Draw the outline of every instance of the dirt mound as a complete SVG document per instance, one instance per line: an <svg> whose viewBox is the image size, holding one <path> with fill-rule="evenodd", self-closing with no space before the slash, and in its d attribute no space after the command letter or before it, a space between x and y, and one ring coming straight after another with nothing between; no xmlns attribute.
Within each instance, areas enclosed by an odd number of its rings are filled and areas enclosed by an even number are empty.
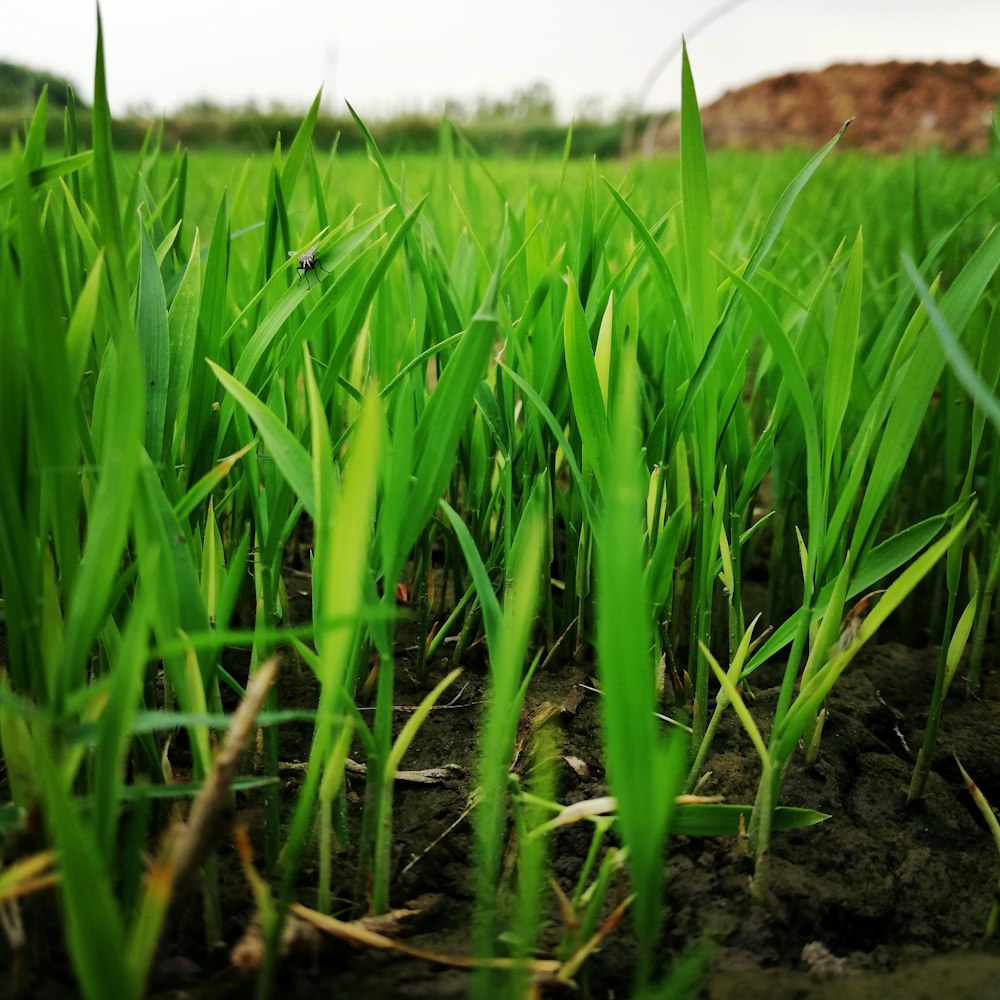
<svg viewBox="0 0 1000 1000"><path fill-rule="evenodd" d="M938 147L949 152L983 152L987 146L990 119L1000 96L1000 69L978 61L963 63L890 62L879 64L837 64L817 72L789 72L728 93L701 112L707 146L770 149L791 145L814 147L824 144L847 118L856 118L843 140L843 144L886 154ZM676 119L660 127L650 139L654 149L676 148L680 125Z"/></svg>

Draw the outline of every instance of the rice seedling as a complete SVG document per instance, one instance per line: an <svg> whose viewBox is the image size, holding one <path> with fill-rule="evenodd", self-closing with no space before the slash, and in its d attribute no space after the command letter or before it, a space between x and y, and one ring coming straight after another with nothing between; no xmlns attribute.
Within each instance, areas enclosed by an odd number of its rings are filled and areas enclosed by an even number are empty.
<svg viewBox="0 0 1000 1000"><path fill-rule="evenodd" d="M316 149L317 96L294 136L261 162L165 150L154 127L137 157L115 153L99 29L91 149L82 149L70 99L62 151L45 150L46 95L0 165L0 755L0 915L13 943L26 898L56 890L61 944L84 996L141 996L185 892L199 894L198 935L207 954L237 919L251 925L241 962L256 967L259 995L273 995L285 944L304 925L376 948L394 948L391 936L347 916L395 919L409 865L400 862L399 782L462 669L482 687L468 760L469 877L456 955L400 944L398 950L470 970L474 993L528 995L543 976L582 980L614 935L633 935L635 992L653 996L690 976L689 964L664 981L670 838L748 837L763 899L773 833L815 825L828 815L782 799L798 748L823 759L825 707L844 671L892 614L940 604L941 668L910 795L918 798L932 762L944 697L970 647L969 690L980 683L1000 569L996 359L1000 236L987 224L998 195L979 163L923 160L918 168L835 153L843 128L813 155L706 154L691 65L683 52L680 159L617 164L487 161L445 127L440 156L401 163L381 151L359 115L367 160ZM600 737L589 766L607 785L568 805L558 736L523 729L541 684L574 686L580 670L599 700ZM748 735L762 772L753 804L695 796L730 708ZM575 870L549 889L559 834L579 822L593 825ZM769 718L748 702L763 666L778 667L780 684ZM256 912L234 915L225 889L230 870L245 875ZM907 258L885 224L880 202L911 219ZM949 191L949 204L918 202L899 177ZM747 598L754 572L768 581L766 609ZM236 857L215 852L237 811ZM400 724L399 690L418 692ZM866 616L844 611L877 590Z"/></svg>
<svg viewBox="0 0 1000 1000"><path fill-rule="evenodd" d="M1000 851L1000 823L993 808L974 781L956 757L956 763L973 800L984 819L998 851ZM985 926L984 936L988 938L995 936L1000 919L1000 903L995 898Z"/></svg>

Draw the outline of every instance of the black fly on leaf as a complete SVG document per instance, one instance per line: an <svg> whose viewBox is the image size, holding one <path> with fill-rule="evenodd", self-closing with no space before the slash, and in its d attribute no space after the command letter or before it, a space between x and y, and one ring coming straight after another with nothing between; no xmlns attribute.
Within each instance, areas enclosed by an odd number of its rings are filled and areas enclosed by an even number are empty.
<svg viewBox="0 0 1000 1000"><path fill-rule="evenodd" d="M305 274L308 285L308 274L317 268L321 269L327 273L331 273L321 262L316 255L319 244L317 243L298 255L298 262L296 270L299 272L299 279ZM294 251L289 253L288 256L292 257L296 256ZM317 279L319 282L319 277L317 274Z"/></svg>

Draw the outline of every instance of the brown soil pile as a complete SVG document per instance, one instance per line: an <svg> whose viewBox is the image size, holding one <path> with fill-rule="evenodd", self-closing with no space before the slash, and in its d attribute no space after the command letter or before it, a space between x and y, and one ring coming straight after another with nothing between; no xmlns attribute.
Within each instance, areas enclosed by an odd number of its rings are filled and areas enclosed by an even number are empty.
<svg viewBox="0 0 1000 1000"><path fill-rule="evenodd" d="M770 149L791 145L814 147L824 144L847 118L856 118L843 140L843 144L885 154L937 147L949 152L983 152L987 147L990 119L1000 96L1000 69L978 61L963 63L890 62L881 64L838 64L816 72L789 72L728 93L701 112L707 146ZM675 118L647 137L653 149L676 148L680 123Z"/></svg>

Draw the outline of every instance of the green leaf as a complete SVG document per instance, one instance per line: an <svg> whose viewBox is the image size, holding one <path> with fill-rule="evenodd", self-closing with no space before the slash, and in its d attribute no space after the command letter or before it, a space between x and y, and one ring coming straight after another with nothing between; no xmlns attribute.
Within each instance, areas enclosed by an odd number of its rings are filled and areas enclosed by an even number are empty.
<svg viewBox="0 0 1000 1000"><path fill-rule="evenodd" d="M826 485L821 471L820 444L818 425L812 397L806 378L794 346L771 307L758 291L733 272L730 272L730 279L745 298L778 364L799 414L805 440L808 490L807 501L810 539L809 554L811 561L815 561L823 534Z"/></svg>
<svg viewBox="0 0 1000 1000"><path fill-rule="evenodd" d="M834 319L825 378L824 405L825 479L829 484L834 453L839 449L841 425L851 396L855 358L857 354L863 277L863 245L860 229L851 255L846 278Z"/></svg>
<svg viewBox="0 0 1000 1000"><path fill-rule="evenodd" d="M605 181L613 199L632 226L635 233L647 252L654 267L654 273L672 319L678 329L678 342L690 370L694 369L696 362L693 350L690 327L677 286L667 260L652 234L635 211L617 190Z"/></svg>
<svg viewBox="0 0 1000 1000"><path fill-rule="evenodd" d="M935 302L928 288L910 257L904 253L903 264L908 276L926 309L946 359L959 381L989 420L1000 430L1000 402L992 389L980 376L959 343L957 336Z"/></svg>
<svg viewBox="0 0 1000 1000"><path fill-rule="evenodd" d="M123 918L114 898L109 874L102 864L103 854L92 831L84 822L79 808L69 795L48 752L38 745L36 759L45 800L45 817L49 835L58 855L60 874L60 893L65 909L68 945L75 972L85 996L90 1000L103 1000L112 997L128 1000L142 996L142 984L135 982L123 957L125 953L125 928Z"/></svg>
<svg viewBox="0 0 1000 1000"><path fill-rule="evenodd" d="M322 86L309 108L298 129L287 154L281 176L281 184L282 192L285 198L291 199L297 178L306 155L312 149L312 136L322 100Z"/></svg>
<svg viewBox="0 0 1000 1000"><path fill-rule="evenodd" d="M962 534L972 513L971 509L952 529L913 562L888 588L863 622L856 637L846 648L813 674L812 678L802 686L789 712L772 733L769 749L779 768L794 750L805 729L840 676L861 648Z"/></svg>
<svg viewBox="0 0 1000 1000"><path fill-rule="evenodd" d="M170 355L167 398L164 427L168 446L179 416L183 396L190 393L190 381L197 335L197 324L201 295L200 235L196 228L192 244L192 249L179 286L171 304L168 316Z"/></svg>
<svg viewBox="0 0 1000 1000"><path fill-rule="evenodd" d="M753 278L761 264L770 252L798 196L826 157L831 152L850 124L853 119L848 119L834 136L814 155L786 188L764 226L761 236L752 253L743 274L744 280L749 281Z"/></svg>
<svg viewBox="0 0 1000 1000"><path fill-rule="evenodd" d="M144 411L142 366L134 342L123 340L120 353L111 344L104 359L98 388L106 413L102 428L94 436L100 470L98 482L88 509L87 533L80 565L68 603L60 673L63 697L85 680L92 645L102 624L119 570L119 562L129 528L137 485ZM100 402L95 397L95 412Z"/></svg>
<svg viewBox="0 0 1000 1000"><path fill-rule="evenodd" d="M136 329L145 377L146 408L145 431L145 445L150 458L157 464L161 459L164 439L170 367L170 338L162 277L145 226L140 224L141 257L136 324Z"/></svg>
<svg viewBox="0 0 1000 1000"><path fill-rule="evenodd" d="M691 320L695 357L700 359L716 326L718 311L715 261L711 254L712 230L711 203L702 125L686 44L682 43L682 93L680 139L683 233L691 312Z"/></svg>
<svg viewBox="0 0 1000 1000"><path fill-rule="evenodd" d="M633 912L640 943L640 980L646 976L645 970L662 918L663 847L674 809L675 796L685 777L686 740L676 733L664 741L657 729L655 714L657 707L649 601L643 571L645 489L639 473L634 359L625 359L621 368L620 397L613 408L614 415L603 516L594 536L597 543L597 641L603 729L611 789L618 802L620 829L629 854L631 876L636 898Z"/></svg>
<svg viewBox="0 0 1000 1000"><path fill-rule="evenodd" d="M410 495L409 516L400 523L401 536L396 550L398 554L406 553L414 544L433 514L453 470L455 453L473 407L476 390L483 376L493 348L498 320L496 311L499 283L507 240L505 228L497 252L497 264L476 315L451 358L421 416L415 431L415 481Z"/></svg>
<svg viewBox="0 0 1000 1000"><path fill-rule="evenodd" d="M488 646L492 649L499 644L502 627L502 611L485 566L473 539L460 515L442 499L440 506L455 533L476 589L477 596L482 609L484 630L486 634Z"/></svg>
<svg viewBox="0 0 1000 1000"><path fill-rule="evenodd" d="M95 211L100 225L108 267L112 296L122 322L118 337L127 336L129 327L124 321L127 315L129 298L126 271L126 254L124 246L118 197L111 129L111 117L107 93L104 59L102 20L98 11L97 26L97 48L95 64L94 99L92 111L93 158L96 187Z"/></svg>
<svg viewBox="0 0 1000 1000"><path fill-rule="evenodd" d="M29 171L27 176L29 187L37 187L49 181L78 172L90 164L94 155L90 150L65 157L45 164ZM10 195L13 190L13 180L9 180L0 185L0 199Z"/></svg>
<svg viewBox="0 0 1000 1000"><path fill-rule="evenodd" d="M856 553L861 552L875 533L884 513L885 502L897 482L925 418L934 388L937 384L944 366L942 348L937 338L922 337L905 371L885 424L885 428L862 501L850 547ZM960 335L1000 264L1000 229L994 229L965 265L951 286L940 299L940 312L956 335Z"/></svg>
<svg viewBox="0 0 1000 1000"><path fill-rule="evenodd" d="M36 104L35 111L27 131L24 152L24 160L29 170L34 170L39 167L44 153L48 104L48 85L45 84Z"/></svg>
<svg viewBox="0 0 1000 1000"><path fill-rule="evenodd" d="M77 301L66 335L66 348L70 382L72 386L78 387L85 368L96 321L103 269L103 254L98 254Z"/></svg>
<svg viewBox="0 0 1000 1000"><path fill-rule="evenodd" d="M309 514L315 518L317 514L316 499L309 454L284 423L255 395L233 377L209 359L205 359L224 387L246 411L257 426L280 471Z"/></svg>
<svg viewBox="0 0 1000 1000"><path fill-rule="evenodd" d="M748 824L752 813L752 806L716 803L698 804L683 804L675 810L671 819L669 831L671 835L704 837L739 836L742 829ZM831 815L809 809L786 807L778 807L773 814L773 830L804 829L829 819Z"/></svg>
<svg viewBox="0 0 1000 1000"><path fill-rule="evenodd" d="M607 416L594 356L583 312L572 275L568 273L567 280L569 285L564 312L564 344L567 374L574 404L574 414L578 424L584 449L584 458L592 463L599 485L604 486L610 445Z"/></svg>

